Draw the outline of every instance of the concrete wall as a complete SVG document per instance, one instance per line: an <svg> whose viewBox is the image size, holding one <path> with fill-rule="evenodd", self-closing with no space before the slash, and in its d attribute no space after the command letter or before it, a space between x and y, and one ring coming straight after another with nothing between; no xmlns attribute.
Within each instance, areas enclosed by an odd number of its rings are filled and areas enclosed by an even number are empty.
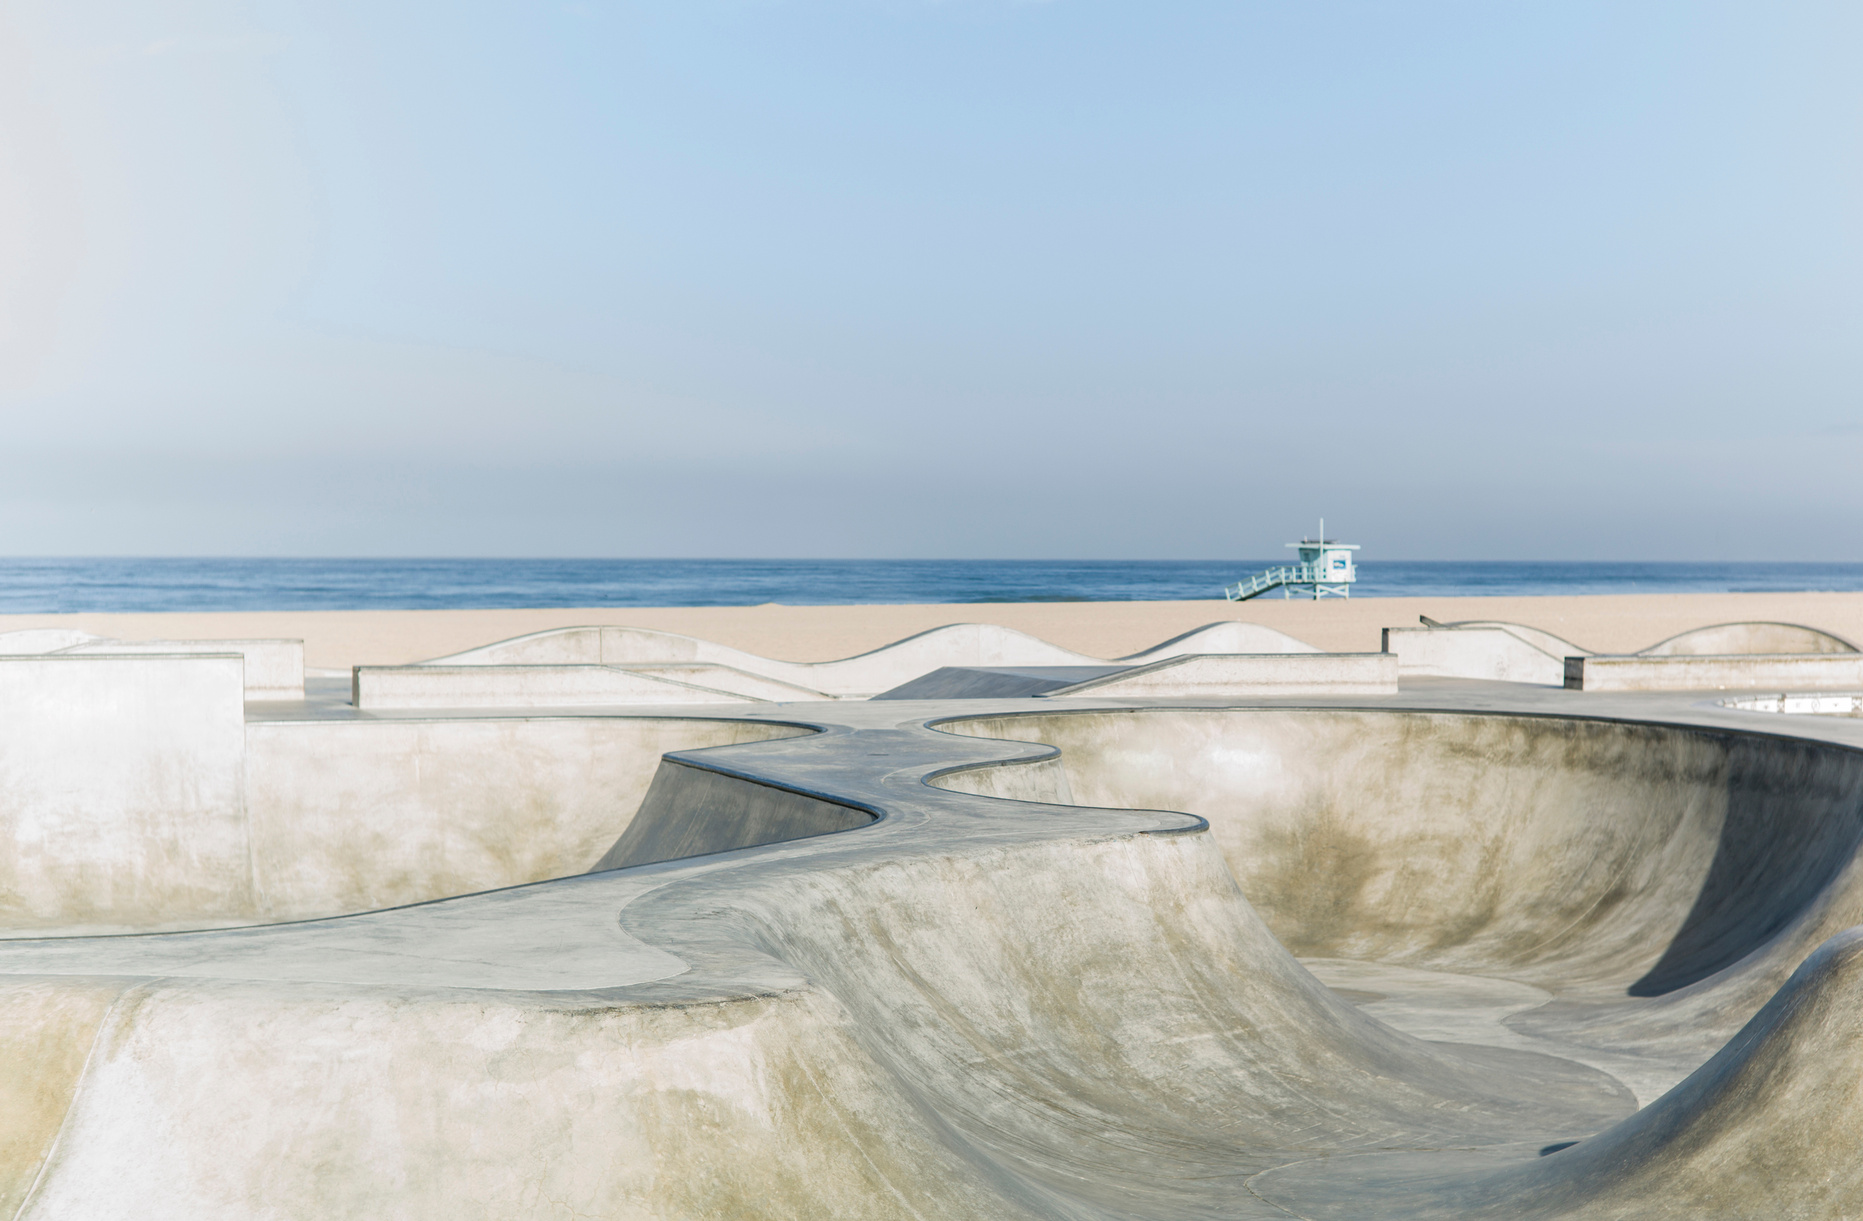
<svg viewBox="0 0 1863 1221"><path fill-rule="evenodd" d="M797 736L807 730L760 722L664 718L585 717L483 720L254 723L249 732L248 786L259 913L272 920L384 907L579 873L594 867L637 816L665 752Z"/></svg>
<svg viewBox="0 0 1863 1221"><path fill-rule="evenodd" d="M1563 683L1568 689L1591 691L1741 690L1772 688L1817 689L1863 686L1863 654L1841 654L1606 656L1568 659Z"/></svg>
<svg viewBox="0 0 1863 1221"><path fill-rule="evenodd" d="M665 752L794 736L807 730L768 723L674 718L598 717L428 721L244 721L239 658L0 658L0 829L8 850L0 856L0 933L123 931L304 918L410 903L583 872L593 866L629 826Z"/></svg>
<svg viewBox="0 0 1863 1221"><path fill-rule="evenodd" d="M181 919L211 922L236 919L254 910L243 798L244 692L240 657L0 656L0 912L0 930L48 929L80 924L103 928L134 928Z"/></svg>

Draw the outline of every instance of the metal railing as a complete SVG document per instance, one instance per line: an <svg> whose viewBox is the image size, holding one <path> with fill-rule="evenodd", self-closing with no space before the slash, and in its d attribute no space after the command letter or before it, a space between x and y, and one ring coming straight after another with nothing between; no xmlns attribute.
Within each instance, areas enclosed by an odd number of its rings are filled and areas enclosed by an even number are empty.
<svg viewBox="0 0 1863 1221"><path fill-rule="evenodd" d="M1224 589L1225 598L1232 601L1246 600L1274 589L1288 586L1325 584L1334 585L1346 583L1351 578L1325 577L1317 566L1308 563L1270 568Z"/></svg>

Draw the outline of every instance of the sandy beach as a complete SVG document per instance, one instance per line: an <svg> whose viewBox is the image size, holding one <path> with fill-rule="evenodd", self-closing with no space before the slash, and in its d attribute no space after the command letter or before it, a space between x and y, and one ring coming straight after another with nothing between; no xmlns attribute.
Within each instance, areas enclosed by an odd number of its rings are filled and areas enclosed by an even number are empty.
<svg viewBox="0 0 1863 1221"><path fill-rule="evenodd" d="M309 667L340 670L356 664L403 664L511 637L557 627L593 624L628 625L688 634L784 660L819 661L860 653L931 628L953 623L990 622L1023 631L1077 651L1108 658L1134 653L1204 624L1232 619L1268 625L1329 651L1377 651L1382 628L1415 625L1422 614L1440 621L1496 619L1526 623L1555 633L1597 652L1632 652L1682 631L1729 621L1766 620L1803 623L1863 644L1863 593L1733 593L1472 598L1375 598L1321 602L1269 599L1234 604L1223 601L998 603L887 605L592 608L29 615L0 616L0 631L63 626L121 639L303 638Z"/></svg>

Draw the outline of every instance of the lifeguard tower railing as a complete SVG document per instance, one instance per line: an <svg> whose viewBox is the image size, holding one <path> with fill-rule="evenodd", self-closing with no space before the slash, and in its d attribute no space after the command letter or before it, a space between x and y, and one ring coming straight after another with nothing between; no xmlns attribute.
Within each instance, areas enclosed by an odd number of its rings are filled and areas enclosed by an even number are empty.
<svg viewBox="0 0 1863 1221"><path fill-rule="evenodd" d="M1225 587L1225 597L1233 602L1247 600L1278 588L1286 589L1301 586L1333 586L1337 581L1323 578L1321 566L1309 564L1298 564L1269 568L1233 585Z"/></svg>

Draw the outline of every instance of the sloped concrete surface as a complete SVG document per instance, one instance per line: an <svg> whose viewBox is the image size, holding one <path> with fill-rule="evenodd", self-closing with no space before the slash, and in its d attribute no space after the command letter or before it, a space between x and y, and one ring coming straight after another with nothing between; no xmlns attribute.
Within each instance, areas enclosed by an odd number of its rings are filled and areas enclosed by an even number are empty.
<svg viewBox="0 0 1863 1221"><path fill-rule="evenodd" d="M719 706L705 724L744 725L743 738L654 758L634 807L617 791L599 871L369 913L251 928L10 940L0 948L0 1204L21 1218L476 1217L1841 1217L1855 1213L1863 1148L1856 924L1863 920L1863 725L1837 718L1782 722L1688 697L1420 678L1392 695L1211 699L938 700ZM443 772L519 765L526 728L679 723L679 709L553 709L547 716L379 715L334 705L247 712L249 737L335 771L373 734L459 736ZM380 765L328 807L394 829ZM510 844L550 832L542 817L512 824Z"/></svg>

